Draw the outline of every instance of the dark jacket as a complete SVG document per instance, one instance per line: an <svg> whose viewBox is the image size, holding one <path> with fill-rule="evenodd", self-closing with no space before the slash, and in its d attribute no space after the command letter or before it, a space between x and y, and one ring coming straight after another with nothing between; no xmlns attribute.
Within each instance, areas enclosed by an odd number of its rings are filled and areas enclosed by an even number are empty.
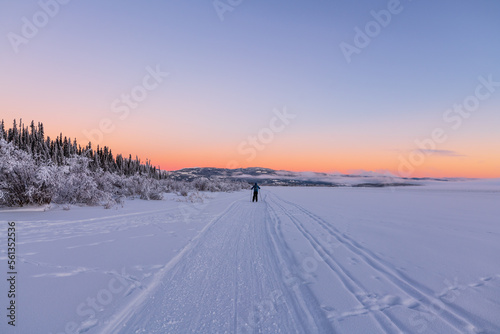
<svg viewBox="0 0 500 334"><path fill-rule="evenodd" d="M251 189L255 190L254 191L254 192L258 192L260 188L256 183Z"/></svg>

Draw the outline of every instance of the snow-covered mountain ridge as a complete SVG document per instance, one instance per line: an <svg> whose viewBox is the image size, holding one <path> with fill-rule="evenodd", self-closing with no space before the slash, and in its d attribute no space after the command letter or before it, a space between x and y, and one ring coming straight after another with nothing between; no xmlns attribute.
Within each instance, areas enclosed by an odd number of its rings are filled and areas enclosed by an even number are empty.
<svg viewBox="0 0 500 334"><path fill-rule="evenodd" d="M197 178L203 177L211 179L217 178L224 179L241 180L251 182L257 182L264 185L289 186L318 186L341 187L383 187L406 186L415 186L422 185L430 181L438 181L442 182L462 180L465 179L439 178L404 178L395 176L388 173L384 174L371 172L366 172L355 174L321 173L317 172L298 172L282 170L275 170L267 168L255 167L233 169L206 167L201 168L197 167L193 168L186 168L179 170L169 172L169 176L177 180L193 180Z"/></svg>

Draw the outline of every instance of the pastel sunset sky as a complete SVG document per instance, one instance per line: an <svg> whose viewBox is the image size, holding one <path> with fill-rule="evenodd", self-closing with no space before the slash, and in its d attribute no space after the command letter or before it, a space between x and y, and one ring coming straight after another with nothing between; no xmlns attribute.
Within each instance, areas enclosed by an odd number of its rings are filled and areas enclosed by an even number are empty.
<svg viewBox="0 0 500 334"><path fill-rule="evenodd" d="M288 170L350 173L361 171L389 172L405 176L464 177L500 177L500 2L495 0L469 1L444 0L358 1L337 0L289 1L212 0L194 1L169 0L135 1L26 0L0 2L0 117L10 126L14 118L44 123L46 134L54 137L60 132L84 145L88 143L110 146L114 153L137 155L168 171L188 167L242 167L257 166Z"/></svg>

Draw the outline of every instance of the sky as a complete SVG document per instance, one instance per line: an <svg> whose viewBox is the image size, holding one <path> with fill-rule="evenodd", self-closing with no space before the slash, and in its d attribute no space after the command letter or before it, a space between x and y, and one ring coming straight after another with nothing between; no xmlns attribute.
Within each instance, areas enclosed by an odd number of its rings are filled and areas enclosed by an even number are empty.
<svg viewBox="0 0 500 334"><path fill-rule="evenodd" d="M256 166L287 170L350 173L373 171L408 177L500 177L500 19L500 2L493 0L470 1L394 0L387 1L309 0L213 0L191 1L171 0L131 1L64 0L16 1L0 0L0 118L10 125L14 118L44 123L46 134L54 137L60 133L78 140L80 144L107 145L116 153L137 155L168 171L188 167L215 167L232 168Z"/></svg>

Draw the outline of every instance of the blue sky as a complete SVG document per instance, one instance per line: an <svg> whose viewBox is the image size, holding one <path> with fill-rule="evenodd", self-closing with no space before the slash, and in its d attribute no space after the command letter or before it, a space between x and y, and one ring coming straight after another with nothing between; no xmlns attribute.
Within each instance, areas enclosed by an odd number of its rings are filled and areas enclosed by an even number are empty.
<svg viewBox="0 0 500 334"><path fill-rule="evenodd" d="M152 159L167 169L204 165L224 166L228 160L236 160L241 165L261 165L276 168L300 170L345 171L351 169L396 171L398 155L414 149L413 142L443 123L442 113L474 92L480 76L492 75L500 82L500 44L498 40L500 3L496 1L399 1L401 12L392 15L391 20L349 64L339 46L342 42L354 44L355 26L362 30L374 19L370 11L380 12L397 3L393 1L243 1L225 14L222 22L212 1L73 1L59 6L59 12L15 53L8 33L21 34L24 16L30 21L41 8L38 1L2 1L0 5L2 72L2 118L9 122L14 118L42 121L55 133L61 131L84 142L83 130L95 129L102 118L110 118L116 126L113 132L105 135L100 143L113 147L118 152L138 154ZM439 149L458 152L463 158L447 157L417 167L421 174L444 174L493 175L490 170L499 160L483 163L485 156L474 153L483 142L492 153L498 153L500 91L481 104L479 111ZM157 66L170 75L124 120L118 120L110 109L111 102L141 82L147 67ZM293 122L259 153L255 160L248 161L238 153L236 147L269 124L274 108L285 108L297 115ZM471 171L454 170L452 165L465 163ZM138 134L135 142L130 142L130 132ZM363 162L367 154L377 156Z"/></svg>

